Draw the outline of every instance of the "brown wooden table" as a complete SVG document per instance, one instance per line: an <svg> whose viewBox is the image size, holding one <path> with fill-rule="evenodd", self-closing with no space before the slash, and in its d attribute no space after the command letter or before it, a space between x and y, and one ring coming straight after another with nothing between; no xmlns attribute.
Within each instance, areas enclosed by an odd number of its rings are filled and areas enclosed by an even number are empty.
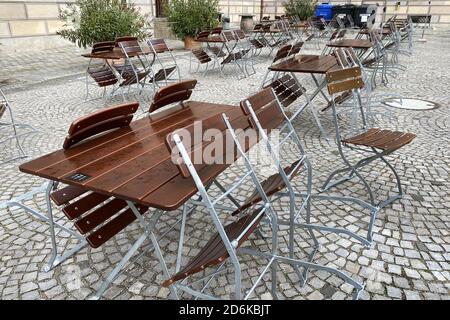
<svg viewBox="0 0 450 320"><path fill-rule="evenodd" d="M327 44L328 47L336 47L351 48L367 50L373 47L371 41L367 40L357 39L340 39L342 40L332 41L328 43Z"/></svg>
<svg viewBox="0 0 450 320"><path fill-rule="evenodd" d="M333 67L337 65L337 62L334 56L328 55L323 56L317 55L297 55L291 59L283 61L269 67L269 70L277 72L286 72L318 74L324 74Z"/></svg>
<svg viewBox="0 0 450 320"><path fill-rule="evenodd" d="M319 82L315 74L324 74L328 71L339 67L336 58L331 55L298 55L292 58L273 65L269 67L270 71L285 73L290 73L297 82L300 87L302 86L295 73L306 73L310 74L317 88L315 90L308 98L309 102L296 111L292 117L293 118L300 114L305 107L309 107L314 117L318 127L322 133L322 135L328 139L325 131L322 126L312 101L319 93L324 97L327 102L331 101L322 90L326 86L326 81ZM263 83L264 84L266 79L264 78Z"/></svg>
<svg viewBox="0 0 450 320"><path fill-rule="evenodd" d="M183 178L175 165L165 143L166 135L177 129L192 125L196 121L202 121L203 130L220 127L224 131L224 124L211 122L213 116L225 112L231 120L239 118L247 124L248 120L239 107L235 106L190 101L184 103L185 107L176 106L162 112L156 116L148 117L132 122L129 127L120 129L86 142L67 150L59 150L23 164L19 167L20 171L48 179L65 183L71 185L77 185L99 193L130 201L135 203L168 211L177 209L193 195L197 192L194 181L188 178ZM199 174L206 184L227 168L230 164L213 164L200 169ZM80 181L74 181L72 177L76 174L82 174L87 179Z"/></svg>

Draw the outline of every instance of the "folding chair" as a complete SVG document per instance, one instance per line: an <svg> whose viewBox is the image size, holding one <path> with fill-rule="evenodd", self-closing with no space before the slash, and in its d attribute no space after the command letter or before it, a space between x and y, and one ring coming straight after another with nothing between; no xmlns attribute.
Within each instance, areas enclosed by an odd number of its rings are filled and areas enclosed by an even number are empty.
<svg viewBox="0 0 450 320"><path fill-rule="evenodd" d="M332 96L333 102L332 107L335 127L336 141L339 153L345 165L343 168L333 171L322 187L323 192L356 176L360 179L368 193L371 204L382 208L396 200L402 198L403 194L400 178L394 168L384 157L389 155L398 149L410 143L416 136L415 134L374 128L367 129L366 117L363 106L361 104L360 89L364 87L364 82L361 76L361 69L357 67L335 71L329 71L326 76L328 87L328 92ZM393 173L395 175L398 194L376 204L372 189L368 183L358 170L378 159L382 160ZM337 113L337 109L334 101L336 93L340 93L350 90L355 97L356 104L355 109L360 112L362 126L361 133L347 137L343 136ZM357 151L368 153L368 155L353 165L344 153L344 147ZM331 180L338 174L345 174L349 174L338 180Z"/></svg>
<svg viewBox="0 0 450 320"><path fill-rule="evenodd" d="M274 259L268 259L260 275L250 289L243 294L242 286L241 261L237 254L239 249L250 236L263 219L275 219L270 203L265 195L252 167L246 166L246 170L234 180L227 190L219 184L219 195L210 192L209 185L212 181L205 176L208 169L221 163L227 163L230 155L234 161L237 156L235 147L227 149L223 154L216 154L215 164L193 163L193 156L197 151L203 154L203 150L211 143L203 141L197 143L191 139L184 139L182 132L178 130L167 136L167 144L173 160L177 165L181 174L188 179L192 179L200 195L200 200L193 202L196 206L200 206L206 209L214 227L217 231L199 251L197 255L188 262L182 266L182 249L186 241L185 236L185 226L188 213L186 205L183 210L183 216L175 274L171 278L164 282L163 286L174 288L187 293L197 298L208 299L218 298L205 292L215 276L227 270L226 265L228 259L234 275L234 299L248 299L262 279L268 270L272 270L273 283L277 282L276 278ZM229 223L224 220L220 212L229 213L236 209L236 201L232 194L239 191L247 181L252 182L259 191L262 200L243 211L238 218ZM219 115L212 120L218 127L214 140L226 144L228 133L225 129L222 117ZM247 118L242 116L231 120L237 128L245 130L248 126ZM274 242L270 254L274 256L276 248L276 238L272 238ZM245 151L238 148L239 156L245 157ZM245 139L245 135L243 134L238 137L234 135L233 139ZM215 270L205 274L213 266ZM196 280L195 276L200 274L200 278ZM231 200L231 205L225 201ZM231 218L228 213L225 218ZM190 133L191 128L185 132ZM274 284L271 290L275 290Z"/></svg>
<svg viewBox="0 0 450 320"><path fill-rule="evenodd" d="M206 50L202 48L197 48L199 49L192 49L191 52L189 64L189 71L191 74L192 70L192 58L194 57L197 64L197 68L195 72L199 72L201 66L204 65L204 69L203 74L207 74L206 73L209 69L209 63L213 61L213 69L216 63L216 58L211 57L207 52Z"/></svg>
<svg viewBox="0 0 450 320"><path fill-rule="evenodd" d="M357 298L363 286L340 271L333 268L312 263L315 254L319 244L314 234L314 230L346 234L367 245L371 240L372 232L370 224L368 234L369 240L348 230L334 227L329 227L311 223L311 202L312 198L335 200L360 204L376 213L375 208L354 198L312 195L312 167L307 157L291 122L285 113L284 108L271 87L263 90L241 102L241 107L246 115L250 115L250 123L252 128L256 130L271 157L278 172L272 175L261 183L263 191L273 203L285 197L289 198L288 219L283 218L280 211L276 211L278 217L277 224L289 226L289 256L287 260L282 258L279 260L293 264L303 286L307 279L307 273L310 268L331 272L342 278L357 289L353 298ZM299 228L306 229L313 243L313 249L306 260L299 260L294 255L295 244L294 239L295 230ZM246 200L242 206L235 211L233 215L241 213L243 209L258 202L262 199L256 191ZM282 120L278 132L279 138L275 145L269 138L268 134L272 129L273 119ZM292 181L303 176L305 179L306 193L300 191ZM288 152L295 155L294 159L289 161L286 165L281 153L284 146L287 147ZM295 267L300 266L306 268L301 274ZM233 132L232 125L227 122L228 129ZM239 141L234 142L239 145Z"/></svg>
<svg viewBox="0 0 450 320"><path fill-rule="evenodd" d="M342 68L359 67L361 68L361 77L364 82L364 87L361 91L362 106L364 104L366 111L368 125L374 126L375 122L375 117L379 115L392 122L394 115L391 108L387 107L383 102L387 100L396 99L402 101L402 96L391 92L384 93L380 92L375 92L372 85L371 74L367 71L359 57L352 48L339 48L333 52L337 59L338 63ZM351 91L345 91L344 93L335 98L335 104L341 106L346 104L345 102L350 98L354 98ZM331 100L327 107L322 110L323 111L331 108L332 102ZM354 101L347 105L352 109L354 106Z"/></svg>
<svg viewBox="0 0 450 320"><path fill-rule="evenodd" d="M242 29L237 29L235 30L234 30L236 41L237 39L237 45L240 49L241 52L247 52L247 53L243 55L244 64L244 68L248 76L250 76L256 73L256 71L254 67L254 62L256 55L256 50ZM249 64L253 72L249 72L247 67Z"/></svg>
<svg viewBox="0 0 450 320"><path fill-rule="evenodd" d="M19 139L20 137L30 133L39 131L30 125L17 123L16 124L14 117L12 109L10 104L2 90L0 88L0 133L5 132L0 140L0 145L5 144L13 139L15 140L19 155L13 157L8 159L3 159L0 164L2 164L19 159L22 159L27 157L25 152ZM2 122L1 120L7 111L10 118L8 122ZM32 130L28 132L20 133L17 130L22 128ZM11 127L13 132L9 133L5 131L10 129Z"/></svg>
<svg viewBox="0 0 450 320"><path fill-rule="evenodd" d="M183 101L189 99L192 93L192 91L195 87L197 83L197 80L185 80L160 88L155 94L149 109L149 113L153 113L157 110L169 105L176 103L183 105Z"/></svg>
<svg viewBox="0 0 450 320"><path fill-rule="evenodd" d="M237 66L242 73L243 77L237 77L240 79L245 78L248 74L245 68L245 62L244 57L250 52L250 48L241 48L238 44L239 39L236 36L233 31L229 30L225 30L227 31L222 31L222 36L225 41L225 48L227 52L226 58L225 56L220 63L222 71L226 64L227 65L232 63ZM242 65L239 63L242 62Z"/></svg>
<svg viewBox="0 0 450 320"><path fill-rule="evenodd" d="M119 85L122 90L122 95L124 87L128 87L128 92L132 85L136 85L139 95L146 84L146 80L149 75L152 79L154 76L151 68L151 64L143 52L142 48L137 39L128 40L128 38L116 39L116 41L125 56L125 61L121 71L121 76L124 80Z"/></svg>
<svg viewBox="0 0 450 320"><path fill-rule="evenodd" d="M143 215L149 211L147 207L130 202L87 190L81 186L71 185L60 187L58 182L50 181L46 189L47 209L48 218L42 219L48 221L50 228L50 235L52 246L52 254L45 270L48 271L57 266L87 245L97 249L136 220L138 221L143 230L142 234L118 263L101 285L93 298L98 299L122 270L133 255L142 245L147 238L149 238L164 273L168 277L168 272L153 230L162 212L158 210L153 214L148 223L144 220ZM138 103L130 103L106 108L74 121L69 128L63 147L68 150L77 144L83 143L87 139L104 132L128 126L139 106ZM80 241L77 245L63 254L58 255L55 227L67 232ZM54 218L52 202L59 208L68 220L72 221L77 231L71 229L58 224ZM176 293L172 291L173 296L177 297ZM80 178L74 176L74 180Z"/></svg>
<svg viewBox="0 0 450 320"><path fill-rule="evenodd" d="M154 54L155 60L160 66L160 68L149 81L156 85L161 81L164 81L166 86L168 84L168 80L172 80L179 81L181 80L180 70L174 57L171 49L169 49L164 39L148 39L147 43ZM176 70L177 74L177 79L168 79ZM163 60L170 60L170 63L163 63Z"/></svg>
<svg viewBox="0 0 450 320"><path fill-rule="evenodd" d="M103 88L103 98L107 97L106 96L106 91L107 87L115 85L119 80L111 66L108 62L102 59L102 63L93 65L95 59L91 58L89 61L88 66L86 72L86 96L85 100L89 99L89 88L90 84L89 77L96 83L98 87ZM100 53L109 52L113 51L115 44L113 41L106 41L93 44L91 52L93 54ZM114 90L112 88L112 93Z"/></svg>

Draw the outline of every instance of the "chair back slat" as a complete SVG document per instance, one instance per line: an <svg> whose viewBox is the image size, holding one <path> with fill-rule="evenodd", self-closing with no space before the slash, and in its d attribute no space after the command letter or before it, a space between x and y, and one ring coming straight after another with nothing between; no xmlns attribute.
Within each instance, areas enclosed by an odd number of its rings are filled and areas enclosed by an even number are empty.
<svg viewBox="0 0 450 320"><path fill-rule="evenodd" d="M342 92L354 89L359 89L364 87L364 82L361 76L361 70L359 66L350 68L327 72L326 77L328 85L328 92L331 94Z"/></svg>
<svg viewBox="0 0 450 320"><path fill-rule="evenodd" d="M289 54L292 48L292 45L286 45L278 49L278 50L273 60L273 63L279 60L286 58Z"/></svg>
<svg viewBox="0 0 450 320"><path fill-rule="evenodd" d="M138 41L136 40L131 40L127 41L122 41L118 42L119 45L123 52L124 51L126 54L131 55L138 54L142 51Z"/></svg>
<svg viewBox="0 0 450 320"><path fill-rule="evenodd" d="M187 80L172 84L164 87L158 90L155 94L152 102L149 109L150 113L164 106L168 105L172 103L181 102L190 98L192 91L195 87L197 83L197 80Z"/></svg>
<svg viewBox="0 0 450 320"><path fill-rule="evenodd" d="M161 39L149 39L147 42L149 46L155 54L156 53L161 53L170 51L164 39L160 38Z"/></svg>
<svg viewBox="0 0 450 320"><path fill-rule="evenodd" d="M109 52L113 50L115 46L115 42L111 41L106 41L102 42L94 43L92 47L91 53Z"/></svg>
<svg viewBox="0 0 450 320"><path fill-rule="evenodd" d="M120 42L127 41L138 41L137 37L131 36L125 36L121 37L117 37L115 40L115 46L118 47Z"/></svg>
<svg viewBox="0 0 450 320"><path fill-rule="evenodd" d="M215 27L217 28L213 28L211 31L211 35L220 35L222 33L223 29L222 27Z"/></svg>
<svg viewBox="0 0 450 320"><path fill-rule="evenodd" d="M274 90L281 104L285 108L289 106L299 98L303 95L302 89L294 78L289 74L285 74L285 75L274 81L265 87L272 87Z"/></svg>
<svg viewBox="0 0 450 320"><path fill-rule="evenodd" d="M101 110L75 120L71 125L68 131L68 135L65 140L63 146L64 149L68 149L75 144L85 139L106 131L127 126L129 125L133 117L139 106L137 102L110 107L102 110Z"/></svg>
<svg viewBox="0 0 450 320"><path fill-rule="evenodd" d="M207 30L208 31L202 31L197 34L197 39L201 39L206 38L211 34L211 32Z"/></svg>
<svg viewBox="0 0 450 320"><path fill-rule="evenodd" d="M345 80L349 78L362 76L361 75L361 69L358 67L354 67L352 68L351 68L335 70L327 72L326 77L328 83L332 82Z"/></svg>
<svg viewBox="0 0 450 320"><path fill-rule="evenodd" d="M276 96L275 98L272 88L266 88L240 102L241 109L243 110L244 114L249 115L250 113L247 107L246 102L247 101L249 101L253 109L256 111L265 106L276 100Z"/></svg>
<svg viewBox="0 0 450 320"><path fill-rule="evenodd" d="M236 38L233 32L234 31L228 30L224 31L222 31L222 35L226 41L232 41L236 40Z"/></svg>

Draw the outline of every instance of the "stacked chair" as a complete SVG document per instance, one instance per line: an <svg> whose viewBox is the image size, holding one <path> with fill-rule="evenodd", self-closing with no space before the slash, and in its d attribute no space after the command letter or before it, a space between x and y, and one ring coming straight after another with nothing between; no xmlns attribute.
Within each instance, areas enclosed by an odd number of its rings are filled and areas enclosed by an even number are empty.
<svg viewBox="0 0 450 320"><path fill-rule="evenodd" d="M14 139L18 154L9 158L1 159L0 164L2 164L19 159L23 159L27 156L24 150L20 141L20 137L38 131L30 125L18 123L15 120L14 116L13 111L9 102L2 90L0 88L0 131L1 135L0 140L0 145L5 145ZM19 132L18 129L27 129L27 131L22 133ZM6 119L8 113L9 115L9 120L1 121Z"/></svg>

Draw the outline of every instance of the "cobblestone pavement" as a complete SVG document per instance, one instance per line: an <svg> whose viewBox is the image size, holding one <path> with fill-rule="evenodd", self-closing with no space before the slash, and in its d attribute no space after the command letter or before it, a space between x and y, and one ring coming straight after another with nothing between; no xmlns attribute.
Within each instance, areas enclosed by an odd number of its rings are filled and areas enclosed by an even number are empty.
<svg viewBox="0 0 450 320"><path fill-rule="evenodd" d="M441 108L427 111L418 111L394 109L394 121L379 124L415 133L417 137L414 142L389 157L403 178L405 197L379 212L375 222L374 243L370 249L345 236L324 233L318 238L321 245L315 261L319 263L338 267L356 280L367 283L360 299L449 299L450 295L450 184L449 179L450 167L450 90L450 31L439 30L427 35L427 43L415 43L413 57L402 57L401 62L407 66L407 71L384 87L377 88L378 92L395 92L407 97L419 97L439 103ZM140 233L139 225L134 224L98 249L84 249L60 266L47 273L42 271L50 256L51 245L47 237L49 230L45 224L17 208L0 209L0 293L1 299L82 299L92 296L112 267L128 249ZM103 107L99 100L84 102L84 80L80 73L86 64L73 49L62 49L53 53L10 56L0 61L0 69L15 81L8 83L8 92L18 121L34 125L40 131L21 138L30 159L60 148L70 122L78 117ZM155 257L143 250L127 267L105 294L105 299L163 299L168 297L168 290L160 286L163 280L162 272ZM326 272L310 270L308 283L300 288L296 274L289 266L281 264L278 269L279 299L349 299L352 287L337 277ZM195 75L200 83L192 99L234 104L257 90L269 62L268 58L261 58L256 75L243 80L237 80L231 67L223 78L212 72L206 75ZM314 185L316 190L340 161L334 143L329 143L321 136L308 110L295 123L314 168ZM363 234L368 222L368 213L355 206L342 205L335 202L314 201L313 206L314 219L319 223L345 227ZM18 172L18 161L0 166L0 201L9 199L42 184L43 180ZM187 258L195 255L200 245L205 243L212 231L204 212L199 210L188 219L189 244L184 252ZM376 197L383 198L395 191L393 178L380 162L373 167L363 171L376 192ZM177 226L160 242L169 266L173 271L179 230ZM262 261L246 258L243 267L244 286L248 287L258 276L262 266ZM232 292L232 273L225 273L215 278L211 285L213 293L226 296ZM351 181L334 189L335 194L355 194L366 197L363 187L356 181ZM298 244L297 256L303 257L311 251L311 244L303 231L295 237ZM157 234L162 234L180 215L179 210L163 216L158 226ZM254 299L271 299L269 275L256 290ZM58 245L61 250L73 247L77 243L61 231L58 235ZM38 195L25 204L41 210L45 209L44 195ZM326 130L332 134L331 113L323 112L320 117ZM44 82L27 80L27 74L36 78L36 68L49 75ZM180 51L183 78L189 78L187 56ZM232 165L223 176L224 181L231 181L239 165ZM314 87L308 75L299 78L308 89ZM264 246L265 241L253 235L249 241L255 245ZM280 236L281 247L286 244L287 232L283 229ZM139 98L142 104L147 107L151 94ZM2 150L1 158L11 156L8 146ZM57 78L62 74L68 77Z"/></svg>

